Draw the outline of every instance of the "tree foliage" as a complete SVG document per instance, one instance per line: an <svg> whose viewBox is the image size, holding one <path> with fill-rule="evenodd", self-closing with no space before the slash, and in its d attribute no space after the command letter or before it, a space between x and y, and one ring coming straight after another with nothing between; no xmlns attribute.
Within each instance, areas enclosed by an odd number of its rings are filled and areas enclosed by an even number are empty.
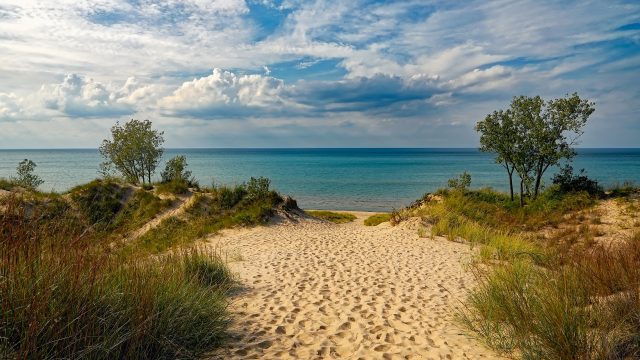
<svg viewBox="0 0 640 360"><path fill-rule="evenodd" d="M189 182L193 172L186 170L188 165L185 155L178 155L167 161L164 169L161 174L162 182Z"/></svg>
<svg viewBox="0 0 640 360"><path fill-rule="evenodd" d="M28 189L35 189L39 186L43 184L44 182L38 175L34 174L35 169L37 165L33 160L25 159L19 163L16 169L17 174L13 181L18 185Z"/></svg>
<svg viewBox="0 0 640 360"><path fill-rule="evenodd" d="M476 130L481 133L480 150L496 153L496 162L501 164L508 171L512 199L513 201L513 190L512 175L514 171L520 178L520 200L522 205L526 192L536 198L542 184L543 175L549 167L559 165L563 160L570 161L576 154L574 147L583 132L583 127L594 110L594 104L574 93L565 97L546 101L539 96L532 97L522 96L514 97L509 109L496 111L477 123Z"/></svg>
<svg viewBox="0 0 640 360"><path fill-rule="evenodd" d="M108 173L113 169L117 170L126 180L136 184L141 182L144 185L151 182L151 176L153 175L163 153L162 143L164 143L163 132L152 129L152 123L148 120L143 121L132 119L122 126L118 123L111 128L112 140L104 139L99 149L106 161L102 164L103 172Z"/></svg>

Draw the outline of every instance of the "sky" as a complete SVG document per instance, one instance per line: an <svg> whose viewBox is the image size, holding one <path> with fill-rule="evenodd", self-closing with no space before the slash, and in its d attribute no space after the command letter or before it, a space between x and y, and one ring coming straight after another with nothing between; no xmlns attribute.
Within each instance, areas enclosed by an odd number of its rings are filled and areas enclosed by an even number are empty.
<svg viewBox="0 0 640 360"><path fill-rule="evenodd" d="M574 92L597 103L595 112L589 120L580 147L640 147L640 1L556 1L534 0L513 1L239 0L49 0L0 0L0 148L94 148L107 136L112 125L132 119L150 119L156 128L165 132L166 147L476 147L479 141L473 125L491 111L508 107L513 95L560 97Z"/></svg>

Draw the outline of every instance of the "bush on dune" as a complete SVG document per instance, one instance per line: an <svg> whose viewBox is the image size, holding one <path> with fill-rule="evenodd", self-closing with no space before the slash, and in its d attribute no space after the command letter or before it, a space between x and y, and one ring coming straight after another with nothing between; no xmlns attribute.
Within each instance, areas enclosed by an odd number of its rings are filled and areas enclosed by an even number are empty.
<svg viewBox="0 0 640 360"><path fill-rule="evenodd" d="M92 225L101 230L105 229L113 220L122 207L124 198L126 191L123 186L115 182L108 182L98 179L87 184L73 188L70 192L72 198L89 222Z"/></svg>

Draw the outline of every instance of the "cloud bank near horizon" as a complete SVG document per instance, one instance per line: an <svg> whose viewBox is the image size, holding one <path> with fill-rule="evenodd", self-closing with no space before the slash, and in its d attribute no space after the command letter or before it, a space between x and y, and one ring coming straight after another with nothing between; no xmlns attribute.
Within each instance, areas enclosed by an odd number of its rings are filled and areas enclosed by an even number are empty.
<svg viewBox="0 0 640 360"><path fill-rule="evenodd" d="M6 0L0 6L0 148L55 147L93 147L108 134L111 124L131 118L148 118L165 131L170 147L404 146L475 146L478 140L472 126L488 112L507 106L512 96L522 94L555 97L576 91L596 102L596 111L583 138L583 146L639 146L640 128L640 5L632 1L474 1L459 3L420 0L399 2L367 0L346 1L248 0L112 0L60 1L48 4L33 0Z"/></svg>

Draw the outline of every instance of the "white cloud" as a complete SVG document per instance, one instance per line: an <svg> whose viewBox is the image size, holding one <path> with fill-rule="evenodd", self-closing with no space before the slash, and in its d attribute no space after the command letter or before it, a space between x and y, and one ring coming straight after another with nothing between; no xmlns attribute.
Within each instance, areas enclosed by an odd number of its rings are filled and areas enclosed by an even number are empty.
<svg viewBox="0 0 640 360"><path fill-rule="evenodd" d="M159 101L159 107L168 113L179 114L209 114L214 116L217 110L225 114L230 108L257 107L263 108L269 106L274 107L283 106L286 102L281 95L285 87L284 82L273 77L260 75L241 75L215 68L211 75L183 83L172 95L165 97Z"/></svg>
<svg viewBox="0 0 640 360"><path fill-rule="evenodd" d="M460 88L474 88L475 91L484 91L496 88L505 83L503 82L511 76L512 72L508 67L497 65L483 70L475 69L472 71L464 74L450 82L453 88L459 89Z"/></svg>
<svg viewBox="0 0 640 360"><path fill-rule="evenodd" d="M6 120L19 119L22 114L22 109L20 104L22 100L12 93L0 93L0 120Z"/></svg>
<svg viewBox="0 0 640 360"><path fill-rule="evenodd" d="M128 78L123 86L118 88L75 74L68 74L60 84L43 85L39 91L45 108L59 111L66 115L83 117L117 115L123 115L135 112L136 107L141 107L154 93L151 86L141 86L134 77Z"/></svg>

